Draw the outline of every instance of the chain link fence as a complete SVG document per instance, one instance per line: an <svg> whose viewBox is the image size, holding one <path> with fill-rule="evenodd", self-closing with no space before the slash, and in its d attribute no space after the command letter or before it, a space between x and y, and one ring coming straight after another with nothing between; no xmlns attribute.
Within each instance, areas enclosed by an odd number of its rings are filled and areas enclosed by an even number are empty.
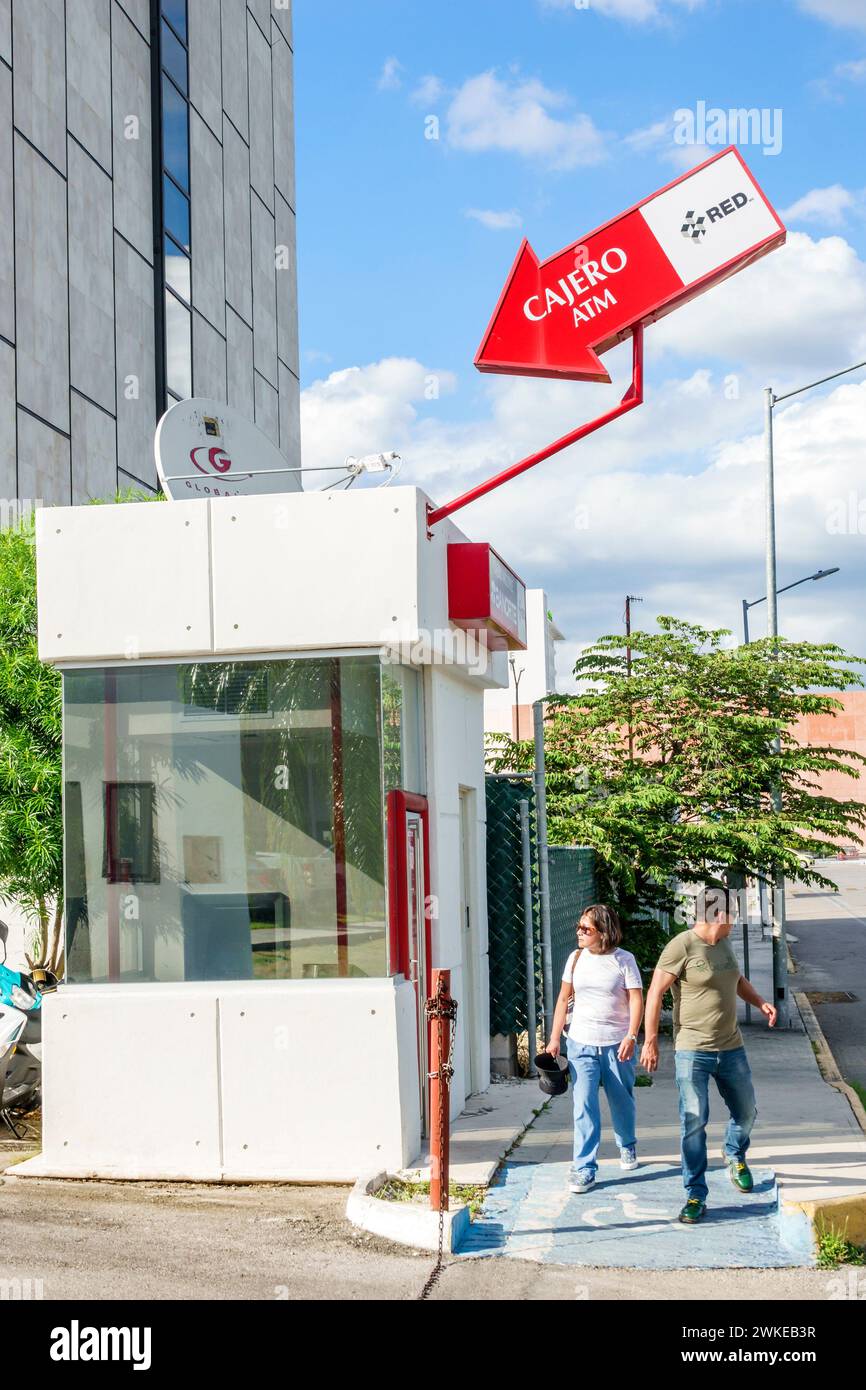
<svg viewBox="0 0 866 1390"><path fill-rule="evenodd" d="M531 777L488 776L486 783L487 840L487 883L491 1034L519 1034L528 1028L528 1013L520 807L521 799L529 802L531 822L530 847L533 893L533 934L537 1017L541 1018L543 997L538 890L537 840L534 813L534 792ZM575 926L582 909L596 901L596 884L593 852L588 848L552 846L548 849L550 897L551 959L555 995L566 959L576 943Z"/></svg>
<svg viewBox="0 0 866 1390"><path fill-rule="evenodd" d="M489 776L486 780L488 936L490 992L490 1034L514 1034L524 1031L528 1025L520 805L521 800L528 800L531 818L534 810L534 793L530 778ZM542 964L535 926L536 998L540 997ZM533 903L536 910L536 867L535 836L530 834L533 883ZM532 915L537 924L537 909Z"/></svg>
<svg viewBox="0 0 866 1390"><path fill-rule="evenodd" d="M550 901L551 951L554 992L558 991L563 970L569 955L576 947L576 925L582 911L597 901L594 851L583 846L550 846L548 850Z"/></svg>

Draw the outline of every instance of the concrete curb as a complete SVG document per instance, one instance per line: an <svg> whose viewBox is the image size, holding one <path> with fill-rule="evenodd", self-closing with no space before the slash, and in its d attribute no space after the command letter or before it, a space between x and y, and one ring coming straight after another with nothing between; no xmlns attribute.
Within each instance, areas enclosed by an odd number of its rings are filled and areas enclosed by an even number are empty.
<svg viewBox="0 0 866 1390"><path fill-rule="evenodd" d="M834 1056L816 1016L807 995L801 992L794 992L794 998L801 1015L807 1035L814 1045L819 1069L825 1081L843 1094L849 1102L855 1117L861 1129L866 1133L866 1111L857 1093L842 1077Z"/></svg>
<svg viewBox="0 0 866 1390"><path fill-rule="evenodd" d="M439 1213L415 1203L382 1200L372 1195L384 1185L390 1175L381 1171L375 1174L358 1179L347 1201L346 1216L353 1225L400 1244L428 1251L438 1252L439 1228ZM469 1207L464 1204L452 1202L450 1210L444 1214L443 1252L455 1253L468 1232L470 1223Z"/></svg>
<svg viewBox="0 0 866 1390"><path fill-rule="evenodd" d="M787 1202L780 1199L780 1219L783 1226L791 1230L800 1222L809 1221L814 1238L826 1232L831 1232L857 1245L866 1246L866 1189L861 1193L839 1197L800 1202ZM842 1077L834 1056L806 994L802 992L794 992L794 998L808 1036L813 1045L819 1070L825 1081L845 1096L861 1129L866 1133L866 1110L856 1092Z"/></svg>

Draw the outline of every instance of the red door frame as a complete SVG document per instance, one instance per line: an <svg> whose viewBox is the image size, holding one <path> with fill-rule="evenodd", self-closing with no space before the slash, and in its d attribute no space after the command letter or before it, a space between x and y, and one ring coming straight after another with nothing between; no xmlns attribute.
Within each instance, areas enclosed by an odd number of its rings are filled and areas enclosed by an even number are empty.
<svg viewBox="0 0 866 1390"><path fill-rule="evenodd" d="M389 946L389 970L391 974L401 973L409 981L409 936L408 869L405 827L407 812L417 813L421 821L424 862L424 919L425 973L423 983L425 999L431 997L431 956L432 944L431 919L428 907L431 896L430 840L429 831L429 805L426 797L401 790L391 790L386 798ZM430 1024L428 1020L427 1029L427 1052L430 1057ZM418 1008L423 1009L424 999L418 999Z"/></svg>

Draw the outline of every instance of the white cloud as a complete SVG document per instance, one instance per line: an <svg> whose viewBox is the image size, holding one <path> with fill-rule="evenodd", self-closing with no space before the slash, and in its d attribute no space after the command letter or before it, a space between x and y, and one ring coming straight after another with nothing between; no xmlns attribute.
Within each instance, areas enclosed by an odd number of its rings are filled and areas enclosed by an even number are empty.
<svg viewBox="0 0 866 1390"><path fill-rule="evenodd" d="M455 148L475 153L491 151L511 152L554 169L567 170L599 162L606 157L605 138L587 114L570 112L571 102L566 95L552 91L535 79L502 80L492 70L467 79L452 98L446 115L446 139Z"/></svg>
<svg viewBox="0 0 866 1390"><path fill-rule="evenodd" d="M444 82L438 77L434 75L427 75L421 79L412 92L411 99L415 104L425 108L436 106L448 90Z"/></svg>
<svg viewBox="0 0 866 1390"><path fill-rule="evenodd" d="M519 228L522 224L522 218L520 212L513 209L504 211L473 209L468 209L465 214L467 218L474 220L490 230L502 230Z"/></svg>
<svg viewBox="0 0 866 1390"><path fill-rule="evenodd" d="M790 232L785 246L676 311L649 330L646 339L655 351L663 348L694 360L711 358L750 362L752 369L776 381L814 371L815 375L866 355L866 266L848 242L838 235L815 240L804 232Z"/></svg>
<svg viewBox="0 0 866 1390"><path fill-rule="evenodd" d="M836 67L835 71L836 75L846 80L854 82L861 82L866 81L866 59L861 59L840 64Z"/></svg>
<svg viewBox="0 0 866 1390"><path fill-rule="evenodd" d="M675 141L675 118L671 115L634 131L624 136L624 142L633 153L640 155L652 154L664 162L672 164L678 169L687 171L703 162L714 152L702 143L683 144Z"/></svg>
<svg viewBox="0 0 866 1390"><path fill-rule="evenodd" d="M806 13L841 27L852 27L866 30L866 7L861 0L799 0L800 9Z"/></svg>
<svg viewBox="0 0 866 1390"><path fill-rule="evenodd" d="M402 79L400 75L403 66L396 57L392 56L386 59L377 83L379 90L384 91L398 90L402 85Z"/></svg>
<svg viewBox="0 0 866 1390"><path fill-rule="evenodd" d="M844 223L845 215L858 201L853 194L839 184L823 188L813 189L780 213L781 217L787 222L810 222L833 226L840 226Z"/></svg>
<svg viewBox="0 0 866 1390"><path fill-rule="evenodd" d="M643 23L663 19L678 11L692 11L701 7L705 0L585 0L585 3L577 3L573 0L540 0L542 8L557 9L572 9L579 12L589 10L611 18L637 23Z"/></svg>

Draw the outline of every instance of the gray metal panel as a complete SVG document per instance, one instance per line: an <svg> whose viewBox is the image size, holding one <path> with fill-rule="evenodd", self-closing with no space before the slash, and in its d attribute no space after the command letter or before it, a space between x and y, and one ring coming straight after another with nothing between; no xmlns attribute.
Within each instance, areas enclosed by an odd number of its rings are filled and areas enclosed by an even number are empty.
<svg viewBox="0 0 866 1390"><path fill-rule="evenodd" d="M154 282L152 269L122 238L115 236L118 466L154 485L156 480L153 458L153 438L156 421L154 344Z"/></svg>
<svg viewBox="0 0 866 1390"><path fill-rule="evenodd" d="M274 132L272 98L271 53L269 43L250 14L248 20L248 48L250 111L250 165L252 185L268 208L273 210L274 188Z"/></svg>
<svg viewBox="0 0 866 1390"><path fill-rule="evenodd" d="M252 198L254 362L256 368L275 388L277 383L277 349L275 245L274 219L254 194Z"/></svg>
<svg viewBox="0 0 866 1390"><path fill-rule="evenodd" d="M12 23L11 6L12 0L0 0L0 57L11 65L12 61Z"/></svg>
<svg viewBox="0 0 866 1390"><path fill-rule="evenodd" d="M115 407L113 227L111 180L91 158L70 139L68 198L69 222L69 293L71 384L113 414Z"/></svg>
<svg viewBox="0 0 866 1390"><path fill-rule="evenodd" d="M36 415L69 433L69 388L66 181L20 135L15 135L16 282L18 401Z"/></svg>
<svg viewBox="0 0 866 1390"><path fill-rule="evenodd" d="M150 49L124 12L114 0L112 26L115 228L144 256L152 262L153 248L153 204L151 144L152 116L150 73Z"/></svg>
<svg viewBox="0 0 866 1390"><path fill-rule="evenodd" d="M67 116L68 128L109 174L112 167L112 138L110 0L75 0L67 9L66 51L67 67Z"/></svg>
<svg viewBox="0 0 866 1390"><path fill-rule="evenodd" d="M299 376L296 228L295 214L278 193L276 199L276 242L277 246L276 275L278 330L278 356Z"/></svg>
<svg viewBox="0 0 866 1390"><path fill-rule="evenodd" d="M189 86L191 103L220 139L222 135L222 101L221 34L220 25L214 22L215 0L188 0L189 62Z"/></svg>
<svg viewBox="0 0 866 1390"><path fill-rule="evenodd" d="M238 131L248 140L248 91L246 51L247 43L246 0L220 0L222 20L222 62L223 108Z"/></svg>
<svg viewBox="0 0 866 1390"><path fill-rule="evenodd" d="M295 208L295 167L293 65L292 53L287 43L275 31L272 52L274 132L275 183L277 188L292 208Z"/></svg>
<svg viewBox="0 0 866 1390"><path fill-rule="evenodd" d="M199 313L193 313L193 375L196 395L225 402L227 393L226 372L226 341Z"/></svg>
<svg viewBox="0 0 866 1390"><path fill-rule="evenodd" d="M292 0L272 0L273 17L290 46L293 45L292 18Z"/></svg>
<svg viewBox="0 0 866 1390"><path fill-rule="evenodd" d="M231 309L227 308L227 329L228 403L252 421L255 417L255 402L253 372L253 337L251 329Z"/></svg>
<svg viewBox="0 0 866 1390"><path fill-rule="evenodd" d="M194 109L190 114L190 179L194 194L191 205L192 289L194 307L206 317L221 333L225 333L225 259L223 217L223 152L220 143ZM202 393L196 385L196 394Z"/></svg>
<svg viewBox="0 0 866 1390"><path fill-rule="evenodd" d="M0 492L3 498L10 501L17 496L16 439L15 350L7 344L0 341Z"/></svg>
<svg viewBox="0 0 866 1390"><path fill-rule="evenodd" d="M12 80L12 76L5 67L0 67L0 334L13 341L15 336L14 225L13 173Z"/></svg>
<svg viewBox="0 0 866 1390"><path fill-rule="evenodd" d="M298 379L281 361L279 367L280 449L292 466L300 467L301 463L300 396L300 387Z"/></svg>
<svg viewBox="0 0 866 1390"><path fill-rule="evenodd" d="M261 31L267 36L269 36L270 30L270 6L271 0L247 0L248 9Z"/></svg>
<svg viewBox="0 0 866 1390"><path fill-rule="evenodd" d="M29 3L16 3L13 13L15 127L62 172L66 165L65 0L33 0Z"/></svg>
<svg viewBox="0 0 866 1390"><path fill-rule="evenodd" d="M150 35L150 0L115 0L119 6L133 22L141 34L149 43Z"/></svg>
<svg viewBox="0 0 866 1390"><path fill-rule="evenodd" d="M114 419L73 391L71 399L71 416L72 500L73 504L85 503L95 498L113 501L117 488L116 445L116 425Z"/></svg>
<svg viewBox="0 0 866 1390"><path fill-rule="evenodd" d="M248 324L252 324L251 240L250 220L249 150L229 122L224 121L225 250L226 300Z"/></svg>
<svg viewBox="0 0 866 1390"><path fill-rule="evenodd" d="M18 485L20 497L55 505L69 505L71 498L70 471L70 447L68 438L20 409L18 415Z"/></svg>
<svg viewBox="0 0 866 1390"><path fill-rule="evenodd" d="M275 445L279 445L279 400L277 391L256 371L255 376L255 422L258 427Z"/></svg>

